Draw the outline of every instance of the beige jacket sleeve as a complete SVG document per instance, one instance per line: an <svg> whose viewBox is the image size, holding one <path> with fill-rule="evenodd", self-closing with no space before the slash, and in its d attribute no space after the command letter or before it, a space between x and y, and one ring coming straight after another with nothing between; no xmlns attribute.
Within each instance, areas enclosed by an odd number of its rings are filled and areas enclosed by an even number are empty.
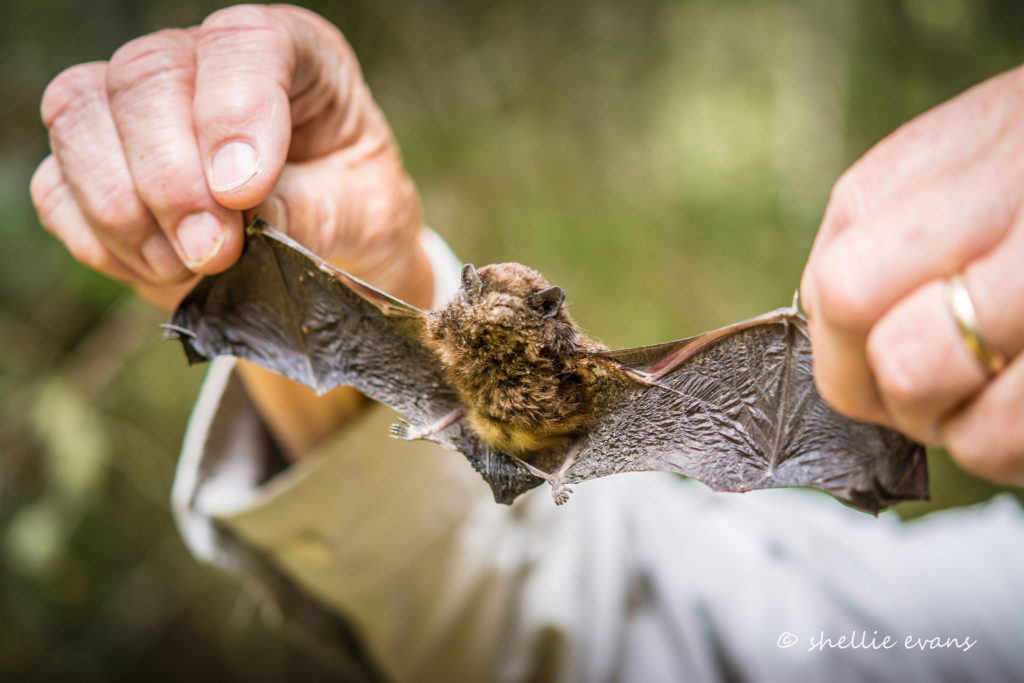
<svg viewBox="0 0 1024 683"><path fill-rule="evenodd" d="M265 584L279 610L338 656L346 680L379 675L395 680L518 681L540 680L597 681L1011 680L1024 674L1024 514L1011 498L906 524L890 513L874 518L846 508L825 495L795 490L716 495L697 483L658 473L620 475L578 485L568 505L555 507L546 488L532 491L510 507L493 504L487 486L460 455L420 441L381 452L391 414L382 408L314 456L286 468L235 376L229 358L214 361L187 431L173 496L183 537L197 557ZM458 263L435 235L424 238L438 277L441 302L457 287Z"/></svg>

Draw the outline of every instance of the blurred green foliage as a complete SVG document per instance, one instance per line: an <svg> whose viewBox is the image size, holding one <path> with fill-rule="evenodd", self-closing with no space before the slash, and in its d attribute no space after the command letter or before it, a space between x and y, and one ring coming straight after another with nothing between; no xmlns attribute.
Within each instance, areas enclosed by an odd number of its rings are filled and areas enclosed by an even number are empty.
<svg viewBox="0 0 1024 683"><path fill-rule="evenodd" d="M797 283L832 183L870 145L913 116L1019 61L1024 43L1024 6L1015 1L932 0L819 2L811 0L501 2L354 0L308 4L340 26L353 45L422 193L428 219L464 259L480 263L511 259L531 264L565 287L577 321L611 345L639 345L685 336L787 303ZM271 680L326 677L326 671L261 625L252 602L233 582L195 564L176 537L167 503L178 444L202 370L187 370L179 349L158 339L161 318L117 285L80 267L38 225L26 191L33 168L47 153L46 135L38 120L38 103L47 81L71 63L106 59L124 41L159 28L195 24L220 4L196 0L166 2L37 0L0 8L0 71L6 77L0 107L0 234L6 255L0 273L0 675L5 680L113 680L138 678ZM933 503L902 506L905 515L985 499L996 490L957 471L942 454L932 454Z"/></svg>

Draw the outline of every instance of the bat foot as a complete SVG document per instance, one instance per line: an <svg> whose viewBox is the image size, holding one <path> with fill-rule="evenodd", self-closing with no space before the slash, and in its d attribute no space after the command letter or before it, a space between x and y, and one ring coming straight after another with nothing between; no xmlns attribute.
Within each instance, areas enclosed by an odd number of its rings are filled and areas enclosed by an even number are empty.
<svg viewBox="0 0 1024 683"><path fill-rule="evenodd" d="M560 506L566 503L569 499L573 489L568 488L564 483L558 482L560 483L552 483L552 496L556 505Z"/></svg>
<svg viewBox="0 0 1024 683"><path fill-rule="evenodd" d="M432 437L462 418L464 414L464 407L459 407L443 417L435 423L418 428L414 427L405 419L399 417L399 422L391 425L388 431L391 437L403 440L416 440L423 439L433 441Z"/></svg>
<svg viewBox="0 0 1024 683"><path fill-rule="evenodd" d="M415 440L423 437L406 420L400 418L400 422L391 424L389 428L389 435L393 438L404 440Z"/></svg>
<svg viewBox="0 0 1024 683"><path fill-rule="evenodd" d="M552 497L556 505L560 506L566 503L569 499L572 490L565 485L563 478L564 472L560 472L554 475L545 472L525 461L517 458L517 461L523 465L529 472L547 482L552 488Z"/></svg>

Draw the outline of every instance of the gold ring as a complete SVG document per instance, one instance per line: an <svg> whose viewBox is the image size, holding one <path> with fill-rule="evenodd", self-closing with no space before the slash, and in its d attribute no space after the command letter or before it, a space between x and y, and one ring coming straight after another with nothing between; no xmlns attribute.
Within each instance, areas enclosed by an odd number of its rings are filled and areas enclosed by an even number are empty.
<svg viewBox="0 0 1024 683"><path fill-rule="evenodd" d="M957 274L945 280L945 296L947 306L955 322L964 345L989 375L995 375L1005 367L1006 361L1005 357L985 340L980 331L974 306L962 277Z"/></svg>

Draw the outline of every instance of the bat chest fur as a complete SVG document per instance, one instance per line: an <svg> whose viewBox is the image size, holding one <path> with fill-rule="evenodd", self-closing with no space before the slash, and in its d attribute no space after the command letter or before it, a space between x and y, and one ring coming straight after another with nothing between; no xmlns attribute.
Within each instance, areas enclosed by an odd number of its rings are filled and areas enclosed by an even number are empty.
<svg viewBox="0 0 1024 683"><path fill-rule="evenodd" d="M555 446L589 427L591 422L590 396L572 360L548 356L529 358L526 348L482 348L465 354L449 368L449 376L467 407L467 419L470 426L485 442L506 452L520 454Z"/></svg>
<svg viewBox="0 0 1024 683"><path fill-rule="evenodd" d="M495 322L494 310L472 311L462 309L457 302L445 310L430 317L426 340L444 367L447 378L460 397L466 409L466 424L487 444L502 451L519 456L567 444L589 430L596 422L595 403L600 403L599 394L608 377L606 369L581 350L581 344L590 351L599 348L598 344L577 337L570 322L563 327L539 326L530 322Z"/></svg>

